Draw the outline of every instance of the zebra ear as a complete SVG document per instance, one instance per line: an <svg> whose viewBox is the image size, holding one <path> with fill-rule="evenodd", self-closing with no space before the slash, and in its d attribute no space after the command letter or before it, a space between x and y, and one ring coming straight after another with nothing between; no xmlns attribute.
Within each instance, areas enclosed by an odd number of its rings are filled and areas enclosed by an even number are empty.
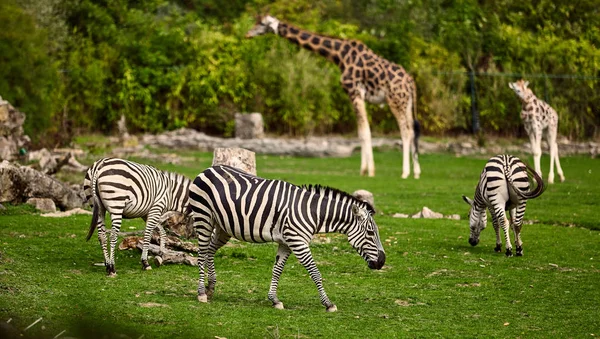
<svg viewBox="0 0 600 339"><path fill-rule="evenodd" d="M356 216L360 218L364 217L364 213L361 211L360 207L354 204L352 206L352 213Z"/></svg>
<svg viewBox="0 0 600 339"><path fill-rule="evenodd" d="M528 87L529 83L529 81L525 81L524 83L524 87Z"/></svg>
<svg viewBox="0 0 600 339"><path fill-rule="evenodd" d="M469 198L463 195L462 197L465 202L472 206L473 205L473 201Z"/></svg>

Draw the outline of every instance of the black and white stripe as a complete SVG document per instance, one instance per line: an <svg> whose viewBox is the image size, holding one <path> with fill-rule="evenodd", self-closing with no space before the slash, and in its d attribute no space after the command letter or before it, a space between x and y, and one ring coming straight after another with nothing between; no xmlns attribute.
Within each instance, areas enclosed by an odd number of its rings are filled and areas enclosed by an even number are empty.
<svg viewBox="0 0 600 339"><path fill-rule="evenodd" d="M512 247L509 235L509 224L515 234L516 256L523 256L522 242L520 236L527 200L535 198L541 195L546 187L537 172L518 158L511 155L498 155L489 159L480 177L473 200L463 196L464 200L472 207L469 212L470 230L469 243L473 246L478 245L480 233L486 226L487 220L486 207L489 209L496 234L496 243L495 252L501 252L502 243L499 231L502 228L506 242L506 256L512 256ZM510 212L510 223L507 219L505 210Z"/></svg>
<svg viewBox="0 0 600 339"><path fill-rule="evenodd" d="M146 222L141 260L144 269L150 269L147 259L148 247L154 227L159 227L161 239L160 248L164 250L165 232L161 224L161 218L168 211L186 213L189 190L192 181L182 175L159 170L154 167L116 158L104 158L97 161L88 169L84 181L84 190L86 198L93 207L93 215L87 240L93 235L94 229L98 228L98 237L104 253L107 274L115 275L114 260L114 253L118 234L121 226L122 218L143 218ZM105 214L108 210L112 221L110 236L110 254L107 249L107 240L105 225Z"/></svg>
<svg viewBox="0 0 600 339"><path fill-rule="evenodd" d="M339 232L348 235L348 241L367 262L370 269L381 269L385 262L385 253L380 240L377 226L373 218L374 210L370 205L336 189L320 186L312 186L300 187L283 181L266 179L254 176L228 166L212 166L198 175L190 189L190 205L199 242L199 273L198 300L205 303L214 291L216 280L214 265L214 253L232 237L246 242L275 242L279 244L268 295L275 308L283 309L283 304L276 295L279 278L289 255L293 253L309 273L319 292L321 301L328 311L336 311L336 307L328 298L323 287L321 275L312 257L309 244L313 236L317 233ZM208 274L208 287L204 286L204 270L206 264Z"/></svg>

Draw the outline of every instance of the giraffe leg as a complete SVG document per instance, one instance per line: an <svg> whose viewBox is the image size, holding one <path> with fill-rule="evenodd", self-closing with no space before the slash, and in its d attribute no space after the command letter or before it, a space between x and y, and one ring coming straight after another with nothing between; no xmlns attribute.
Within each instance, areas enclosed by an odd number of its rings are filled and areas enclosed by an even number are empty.
<svg viewBox="0 0 600 339"><path fill-rule="evenodd" d="M556 165L557 172L560 178L561 182L564 182L565 178L560 163L558 152L558 147L556 139L557 137L557 126L548 126L547 138L550 150L550 172L548 180L549 184L554 182L554 165Z"/></svg>
<svg viewBox="0 0 600 339"><path fill-rule="evenodd" d="M534 129L533 134L530 134L530 138L531 142L532 152L534 159L534 167L537 173L542 177L541 165L540 164L542 151L541 148L541 131L535 131Z"/></svg>
<svg viewBox="0 0 600 339"><path fill-rule="evenodd" d="M413 160L418 159L415 157L416 153L416 148L414 144L414 140L415 136L413 128L413 123L412 112L410 102L410 98L408 101L396 93L394 93L387 98L387 102L395 118L396 118L401 135L403 152L402 178L405 179L410 175L410 155L412 149ZM415 163L415 178L418 178L420 174L420 168L417 160Z"/></svg>
<svg viewBox="0 0 600 339"><path fill-rule="evenodd" d="M372 147L371 133L366 110L364 99L357 95L353 100L353 104L356 112L357 118L358 137L361 143L361 167L360 174L372 177L375 175L375 170Z"/></svg>
<svg viewBox="0 0 600 339"><path fill-rule="evenodd" d="M286 262L291 252L290 248L284 244L279 244L278 250L275 262L273 269L272 278L268 295L268 299L273 303L273 307L277 309L284 309L283 303L277 298L277 290L279 279L283 271Z"/></svg>
<svg viewBox="0 0 600 339"><path fill-rule="evenodd" d="M231 236L224 231L219 227L215 227L215 230L212 235L207 254L207 259L206 263L208 276L207 297L211 298L214 293L215 288L216 284L216 274L214 262L214 256L218 249L219 249L227 243L231 237Z"/></svg>
<svg viewBox="0 0 600 339"><path fill-rule="evenodd" d="M417 140L416 138L417 137L413 138L413 143L411 143L411 151L413 163L413 168L414 178L419 180L421 171L419 161L419 157L416 142L417 144Z"/></svg>

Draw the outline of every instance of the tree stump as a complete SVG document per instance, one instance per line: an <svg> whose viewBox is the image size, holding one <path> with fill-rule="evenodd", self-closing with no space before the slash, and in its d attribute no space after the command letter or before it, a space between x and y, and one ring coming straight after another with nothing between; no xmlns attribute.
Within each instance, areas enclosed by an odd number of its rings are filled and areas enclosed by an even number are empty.
<svg viewBox="0 0 600 339"><path fill-rule="evenodd" d="M353 196L359 200L364 201L368 203L374 208L374 197L372 193L368 191L360 189L352 193L352 197Z"/></svg>
<svg viewBox="0 0 600 339"><path fill-rule="evenodd" d="M212 165L227 165L241 170L253 175L256 175L256 166L255 153L251 151L241 148L215 148L213 156L213 160Z"/></svg>

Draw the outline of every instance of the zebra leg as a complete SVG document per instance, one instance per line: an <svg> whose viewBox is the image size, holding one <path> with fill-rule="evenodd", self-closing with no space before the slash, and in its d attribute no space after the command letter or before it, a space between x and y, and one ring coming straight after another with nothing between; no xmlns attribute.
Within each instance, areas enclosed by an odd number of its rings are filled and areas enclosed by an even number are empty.
<svg viewBox="0 0 600 339"><path fill-rule="evenodd" d="M118 211L120 212L111 213L111 223L110 246L110 252L109 261L107 267L107 271L108 275L112 277L116 276L115 263L115 251L119 233L122 221L122 210Z"/></svg>
<svg viewBox="0 0 600 339"><path fill-rule="evenodd" d="M501 208L497 215L497 222L499 226L503 231L505 237L506 247L506 256L510 258L513 254L512 253L512 245L510 240L509 229L509 223L506 217L506 215L505 211Z"/></svg>
<svg viewBox="0 0 600 339"><path fill-rule="evenodd" d="M327 312L333 312L337 311L337 307L330 301L325 292L322 281L322 277L315 263L310 250L308 244L303 242L288 245L292 250L294 254L305 268L307 270L313 281L316 285L319 293L321 302L326 308Z"/></svg>
<svg viewBox="0 0 600 339"><path fill-rule="evenodd" d="M162 207L160 208L152 208L147 217L143 243L142 248L141 262L143 270L150 270L152 269L148 261L148 249L150 244L153 231L155 227L159 226L164 234L164 230L159 224L159 220L161 215ZM160 241L161 245L161 251L162 253L164 239L162 237L162 232Z"/></svg>
<svg viewBox="0 0 600 339"><path fill-rule="evenodd" d="M499 230L500 228L498 223L496 219L494 218L493 217L492 223L495 231L496 237L496 246L494 249L495 252L501 252L502 250L502 243Z"/></svg>
<svg viewBox="0 0 600 339"><path fill-rule="evenodd" d="M215 227L215 230L212 235L211 240L209 245L206 259L206 263L208 274L208 284L206 292L208 298L212 298L215 289L216 283L216 274L214 262L214 258L216 251L226 244L229 240L232 237L224 231L219 227Z"/></svg>
<svg viewBox="0 0 600 339"><path fill-rule="evenodd" d="M523 246L520 233L521 233L523 218L526 206L526 201L522 201L515 209L510 210L512 226L515 236L516 256L523 256L523 251L522 244Z"/></svg>
<svg viewBox="0 0 600 339"><path fill-rule="evenodd" d="M198 267L199 271L198 294L198 298L197 296L199 302L208 302L208 297L206 293L206 288L204 283L205 277L204 267L212 233L214 227L211 220L205 220L206 216L201 216L199 217L195 217L194 224L198 240Z"/></svg>
<svg viewBox="0 0 600 339"><path fill-rule="evenodd" d="M276 294L279 280L284 268L284 266L291 252L290 248L284 244L279 244L278 250L275 262L273 269L272 278L268 295L268 299L273 302L273 307L277 309L284 309L283 303L278 299Z"/></svg>
<svg viewBox="0 0 600 339"><path fill-rule="evenodd" d="M107 238L107 234L105 226L105 215L106 211L103 206L99 205L97 228L98 235L98 239L101 245L104 257L104 261L107 275L110 275L114 270L114 266L109 270L109 255L107 245L108 240Z"/></svg>

